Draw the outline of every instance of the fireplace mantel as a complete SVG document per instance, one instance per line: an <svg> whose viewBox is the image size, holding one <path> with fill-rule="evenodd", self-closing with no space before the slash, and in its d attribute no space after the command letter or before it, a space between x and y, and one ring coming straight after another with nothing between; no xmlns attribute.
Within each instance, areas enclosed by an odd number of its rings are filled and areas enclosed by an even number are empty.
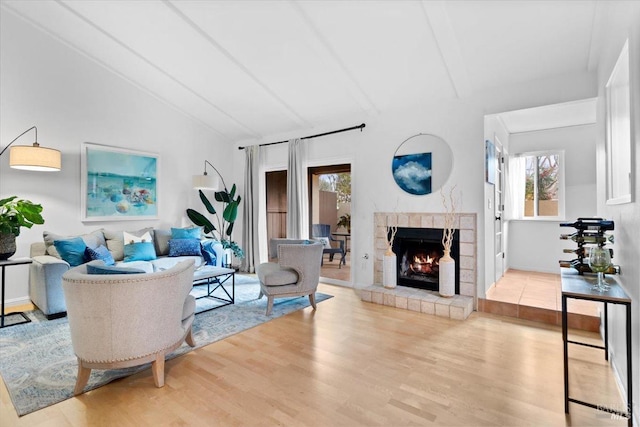
<svg viewBox="0 0 640 427"><path fill-rule="evenodd" d="M374 215L375 256L374 261L374 283L381 286L383 275L383 259L387 246L387 226L392 226L412 228L444 228L444 213L399 213L377 212ZM475 303L477 290L477 215L473 213L458 213L454 226L460 233L460 295L473 297Z"/></svg>

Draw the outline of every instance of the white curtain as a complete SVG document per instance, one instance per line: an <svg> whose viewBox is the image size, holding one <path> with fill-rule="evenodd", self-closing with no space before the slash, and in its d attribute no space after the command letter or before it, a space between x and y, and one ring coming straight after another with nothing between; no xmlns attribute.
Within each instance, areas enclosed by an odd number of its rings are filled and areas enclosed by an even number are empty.
<svg viewBox="0 0 640 427"><path fill-rule="evenodd" d="M287 238L294 239L307 239L309 230L308 221L308 201L306 155L306 142L300 139L296 139L288 141L288 159L287 182Z"/></svg>
<svg viewBox="0 0 640 427"><path fill-rule="evenodd" d="M245 272L254 273L256 266L260 263L259 248L259 212L260 200L259 196L260 160L260 147L257 145L245 147L245 163L243 219L243 228L242 247L246 256L242 261L241 270Z"/></svg>
<svg viewBox="0 0 640 427"><path fill-rule="evenodd" d="M525 166L526 159L524 156L510 156L505 173L506 183L507 181L505 196L505 220L519 219L524 216L525 182Z"/></svg>

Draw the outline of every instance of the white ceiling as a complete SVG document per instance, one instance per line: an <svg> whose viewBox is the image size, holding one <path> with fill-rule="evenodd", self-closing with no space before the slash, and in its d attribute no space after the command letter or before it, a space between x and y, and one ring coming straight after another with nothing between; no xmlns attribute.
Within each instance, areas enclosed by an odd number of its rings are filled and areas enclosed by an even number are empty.
<svg viewBox="0 0 640 427"><path fill-rule="evenodd" d="M596 1L295 1L232 1L174 0L114 1L2 0L2 8L19 15L144 90L215 131L226 141L233 142L300 130L326 132L326 124L339 122L341 118L375 115L427 99L462 98L489 88L593 70L601 4Z"/></svg>

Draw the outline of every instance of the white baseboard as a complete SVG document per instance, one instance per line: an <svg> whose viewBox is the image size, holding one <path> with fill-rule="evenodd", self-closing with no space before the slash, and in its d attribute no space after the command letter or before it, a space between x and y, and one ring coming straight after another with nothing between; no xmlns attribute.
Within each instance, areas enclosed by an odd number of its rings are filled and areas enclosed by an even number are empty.
<svg viewBox="0 0 640 427"><path fill-rule="evenodd" d="M30 304L31 302L30 298L27 296L23 297L21 297L9 299L5 300L5 309L10 307L19 306L21 305Z"/></svg>

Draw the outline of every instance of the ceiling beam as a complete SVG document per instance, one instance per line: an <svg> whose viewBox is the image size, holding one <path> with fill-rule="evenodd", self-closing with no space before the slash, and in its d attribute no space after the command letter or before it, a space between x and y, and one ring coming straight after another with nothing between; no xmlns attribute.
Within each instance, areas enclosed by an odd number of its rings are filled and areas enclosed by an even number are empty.
<svg viewBox="0 0 640 427"><path fill-rule="evenodd" d="M445 1L422 0L421 3L425 18L434 35L442 59L448 72L449 77L459 99L466 97L473 93L473 87L470 80L454 30L451 24L449 16L446 10Z"/></svg>
<svg viewBox="0 0 640 427"><path fill-rule="evenodd" d="M209 105L221 114L254 137L260 137L259 133L245 124L199 93L177 78L170 74L161 67L156 64L110 33L86 17L66 3L59 0L55 0L59 5L104 36L112 41L135 57L149 66L159 73L164 76L189 93Z"/></svg>
<svg viewBox="0 0 640 427"><path fill-rule="evenodd" d="M368 114L372 112L379 114L380 110L362 87L356 78L351 72L312 20L299 3L289 0L289 4L305 23L312 37L310 41L314 42L315 51L322 55L325 63L330 66L335 70L335 76L341 80L348 91L351 95L358 103L364 112Z"/></svg>
<svg viewBox="0 0 640 427"><path fill-rule="evenodd" d="M313 126L310 122L299 114L295 109L284 100L270 87L249 70L246 66L221 45L216 40L189 17L175 4L169 0L162 0L165 5L176 15L192 28L194 31L209 43L253 81L278 103L283 107L288 114L298 125L308 127Z"/></svg>
<svg viewBox="0 0 640 427"><path fill-rule="evenodd" d="M87 51L58 34L48 28L46 28L38 22L20 11L8 3L2 2L0 5L0 9L5 9L9 11L57 41L71 49L78 54L81 55L145 93L161 102L192 120L197 122L215 133L226 140L232 140L229 136L224 133L210 124L193 115L171 101L139 83L121 72L109 64L95 56L88 53Z"/></svg>

